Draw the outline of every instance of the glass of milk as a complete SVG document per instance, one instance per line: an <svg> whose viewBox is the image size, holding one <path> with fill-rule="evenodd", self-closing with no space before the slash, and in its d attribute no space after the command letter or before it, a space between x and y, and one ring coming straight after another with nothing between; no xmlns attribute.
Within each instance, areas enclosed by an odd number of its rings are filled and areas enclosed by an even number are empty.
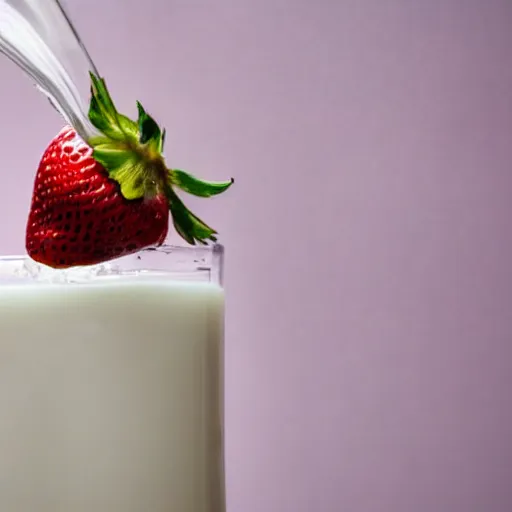
<svg viewBox="0 0 512 512"><path fill-rule="evenodd" d="M223 251L219 245L200 248L163 247L94 267L64 271L42 267L22 257L0 257L0 510L8 512L225 512L223 453L223 333L224 295L221 283Z"/></svg>

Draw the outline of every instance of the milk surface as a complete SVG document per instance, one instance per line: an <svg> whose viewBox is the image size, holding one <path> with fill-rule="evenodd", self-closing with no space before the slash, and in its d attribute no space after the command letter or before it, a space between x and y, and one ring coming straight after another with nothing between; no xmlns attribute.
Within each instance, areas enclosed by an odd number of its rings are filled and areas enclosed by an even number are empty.
<svg viewBox="0 0 512 512"><path fill-rule="evenodd" d="M101 280L85 284L12 283L0 287L0 511L11 512L224 512L224 487L222 441L222 388L223 290L215 284L198 282L170 282L162 278L147 279L139 277Z"/></svg>

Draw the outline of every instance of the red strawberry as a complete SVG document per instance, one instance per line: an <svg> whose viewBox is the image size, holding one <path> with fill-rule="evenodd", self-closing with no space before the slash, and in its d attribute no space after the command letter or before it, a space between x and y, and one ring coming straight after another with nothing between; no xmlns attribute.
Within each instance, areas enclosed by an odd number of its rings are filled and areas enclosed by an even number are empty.
<svg viewBox="0 0 512 512"><path fill-rule="evenodd" d="M165 135L139 104L139 123L135 123L116 112L103 80L91 75L93 86L89 119L103 133L85 142L72 127L65 127L50 144L43 156L36 177L26 233L26 248L30 257L39 262L57 268L95 264L136 252L144 248L162 244L166 237L168 229L169 211L179 234L191 244L215 239L215 231L190 212L173 190L173 185L197 196L208 197L226 190L233 182L207 183L182 171L166 169L161 153Z"/></svg>
<svg viewBox="0 0 512 512"><path fill-rule="evenodd" d="M149 197L130 201L124 198L117 183L109 178L103 166L93 159L91 148L83 142L71 127L67 127L52 141L43 156L36 177L26 236L26 246L29 256L38 262L56 267L86 265L108 260L135 252L145 247L163 243L168 231L169 206L165 195L161 192Z"/></svg>

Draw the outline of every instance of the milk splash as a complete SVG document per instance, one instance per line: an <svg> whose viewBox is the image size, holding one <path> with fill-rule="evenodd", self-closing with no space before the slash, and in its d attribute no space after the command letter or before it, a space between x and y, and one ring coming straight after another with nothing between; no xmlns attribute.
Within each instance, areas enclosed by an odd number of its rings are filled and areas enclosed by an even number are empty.
<svg viewBox="0 0 512 512"><path fill-rule="evenodd" d="M89 71L99 76L95 66L59 0L0 0L0 52L5 54L34 80L37 86L48 98L54 107L58 110L68 123L72 125L84 140L97 133L87 116L88 104Z"/></svg>

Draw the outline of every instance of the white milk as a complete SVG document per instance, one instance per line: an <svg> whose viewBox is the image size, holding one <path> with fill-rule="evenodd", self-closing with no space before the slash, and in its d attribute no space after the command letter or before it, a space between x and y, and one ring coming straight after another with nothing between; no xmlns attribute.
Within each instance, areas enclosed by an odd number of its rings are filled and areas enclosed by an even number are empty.
<svg viewBox="0 0 512 512"><path fill-rule="evenodd" d="M99 280L91 284L52 284L30 283L0 286L0 512L224 512L224 488L222 442L222 366L223 290L214 284L123 277Z"/></svg>

